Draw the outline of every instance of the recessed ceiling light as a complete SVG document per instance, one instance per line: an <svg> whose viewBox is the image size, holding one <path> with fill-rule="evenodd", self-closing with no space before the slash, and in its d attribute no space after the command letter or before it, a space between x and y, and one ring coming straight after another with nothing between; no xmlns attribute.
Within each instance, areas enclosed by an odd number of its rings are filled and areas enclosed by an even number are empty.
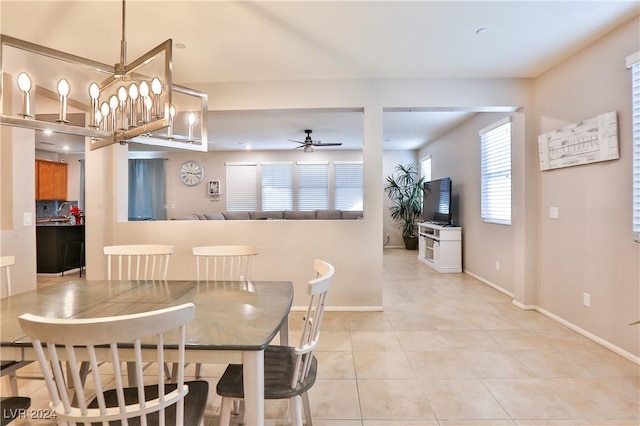
<svg viewBox="0 0 640 426"><path fill-rule="evenodd" d="M70 149L69 146L65 145L64 147L63 145L63 150L65 150L65 151Z"/></svg>
<svg viewBox="0 0 640 426"><path fill-rule="evenodd" d="M479 28L476 32L477 35L486 35L488 32L489 31L488 28Z"/></svg>
<svg viewBox="0 0 640 426"><path fill-rule="evenodd" d="M182 43L176 43L175 46L178 49L186 49L186 45Z"/></svg>
<svg viewBox="0 0 640 426"><path fill-rule="evenodd" d="M45 135L49 135L53 134L52 130L47 129L43 131Z"/></svg>

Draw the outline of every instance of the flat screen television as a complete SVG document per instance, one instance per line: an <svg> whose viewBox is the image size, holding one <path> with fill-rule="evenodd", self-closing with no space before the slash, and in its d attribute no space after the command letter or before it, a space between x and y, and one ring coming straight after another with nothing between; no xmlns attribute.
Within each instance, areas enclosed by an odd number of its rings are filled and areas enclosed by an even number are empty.
<svg viewBox="0 0 640 426"><path fill-rule="evenodd" d="M451 212L451 197L452 185L451 178L448 177L430 181L424 184L423 205L423 213L422 217L424 221L442 225L450 225L452 217Z"/></svg>

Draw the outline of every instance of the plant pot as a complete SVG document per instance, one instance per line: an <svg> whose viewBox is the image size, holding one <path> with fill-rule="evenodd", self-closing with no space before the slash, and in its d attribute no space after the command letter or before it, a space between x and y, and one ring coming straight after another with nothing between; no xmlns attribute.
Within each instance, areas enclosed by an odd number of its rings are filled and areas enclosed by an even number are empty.
<svg viewBox="0 0 640 426"><path fill-rule="evenodd" d="M403 237L405 244L405 248L408 250L417 250L418 248L418 237L405 237L407 236Z"/></svg>

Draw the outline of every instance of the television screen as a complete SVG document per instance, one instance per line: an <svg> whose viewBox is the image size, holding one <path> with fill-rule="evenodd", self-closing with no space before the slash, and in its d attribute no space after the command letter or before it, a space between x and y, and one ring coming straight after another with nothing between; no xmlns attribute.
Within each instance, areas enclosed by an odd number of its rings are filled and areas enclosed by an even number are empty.
<svg viewBox="0 0 640 426"><path fill-rule="evenodd" d="M424 184L423 205L423 220L429 222L442 225L451 225L451 191L452 185L450 177L429 181Z"/></svg>

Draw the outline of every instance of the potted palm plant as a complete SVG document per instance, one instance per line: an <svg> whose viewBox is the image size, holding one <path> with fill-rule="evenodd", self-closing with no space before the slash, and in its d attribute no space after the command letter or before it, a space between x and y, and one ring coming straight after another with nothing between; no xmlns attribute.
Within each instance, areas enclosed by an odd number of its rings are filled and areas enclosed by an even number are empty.
<svg viewBox="0 0 640 426"><path fill-rule="evenodd" d="M417 225L421 218L422 210L422 201L424 182L424 177L419 177L417 172L415 163L403 164L401 163L396 166L392 175L387 176L384 191L391 201L392 204L390 208L391 217L395 220L402 233L406 249L411 250L417 249L418 245L418 230Z"/></svg>

